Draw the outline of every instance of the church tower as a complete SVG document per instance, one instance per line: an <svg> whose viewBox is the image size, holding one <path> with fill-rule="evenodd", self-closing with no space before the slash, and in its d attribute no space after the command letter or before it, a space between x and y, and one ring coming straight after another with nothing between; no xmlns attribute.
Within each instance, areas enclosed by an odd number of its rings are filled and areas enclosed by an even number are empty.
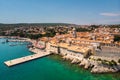
<svg viewBox="0 0 120 80"><path fill-rule="evenodd" d="M77 36L76 30L77 29L73 28L72 33L73 37L76 38Z"/></svg>

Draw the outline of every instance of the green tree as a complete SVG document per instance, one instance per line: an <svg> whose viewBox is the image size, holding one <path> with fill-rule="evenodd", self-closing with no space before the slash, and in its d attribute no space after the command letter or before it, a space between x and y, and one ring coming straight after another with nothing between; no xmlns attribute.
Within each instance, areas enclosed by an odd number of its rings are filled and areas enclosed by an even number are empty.
<svg viewBox="0 0 120 80"><path fill-rule="evenodd" d="M114 41L120 41L120 36L116 35L114 37Z"/></svg>

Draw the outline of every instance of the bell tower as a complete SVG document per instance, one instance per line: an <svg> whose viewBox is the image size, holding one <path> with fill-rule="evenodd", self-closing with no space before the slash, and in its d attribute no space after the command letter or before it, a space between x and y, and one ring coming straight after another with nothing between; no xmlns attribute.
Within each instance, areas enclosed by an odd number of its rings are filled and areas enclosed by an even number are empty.
<svg viewBox="0 0 120 80"><path fill-rule="evenodd" d="M73 28L72 33L72 35L75 39L77 37L76 28Z"/></svg>

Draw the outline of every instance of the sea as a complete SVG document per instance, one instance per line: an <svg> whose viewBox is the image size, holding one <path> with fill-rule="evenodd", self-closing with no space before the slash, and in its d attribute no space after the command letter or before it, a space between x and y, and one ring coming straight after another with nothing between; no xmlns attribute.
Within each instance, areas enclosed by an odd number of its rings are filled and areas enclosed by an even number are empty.
<svg viewBox="0 0 120 80"><path fill-rule="evenodd" d="M93 74L89 71L91 70L86 70L79 66L74 64L71 64L70 61L64 61L60 56L56 55L52 55L45 57L34 60L17 65L10 67L7 66L3 63L6 61L13 59L18 58L29 55L34 54L28 50L27 45L23 43L23 44L19 42L10 42L4 43L5 39L0 39L0 80L120 80L120 73L115 73L97 74ZM10 46L13 45L15 46Z"/></svg>

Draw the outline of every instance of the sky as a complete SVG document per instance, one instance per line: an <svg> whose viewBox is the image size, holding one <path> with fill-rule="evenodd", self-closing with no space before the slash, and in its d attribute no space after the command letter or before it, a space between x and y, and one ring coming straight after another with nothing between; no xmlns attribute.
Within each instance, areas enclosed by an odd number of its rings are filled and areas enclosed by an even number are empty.
<svg viewBox="0 0 120 80"><path fill-rule="evenodd" d="M119 24L120 22L120 0L0 0L0 23L64 23L81 24Z"/></svg>

